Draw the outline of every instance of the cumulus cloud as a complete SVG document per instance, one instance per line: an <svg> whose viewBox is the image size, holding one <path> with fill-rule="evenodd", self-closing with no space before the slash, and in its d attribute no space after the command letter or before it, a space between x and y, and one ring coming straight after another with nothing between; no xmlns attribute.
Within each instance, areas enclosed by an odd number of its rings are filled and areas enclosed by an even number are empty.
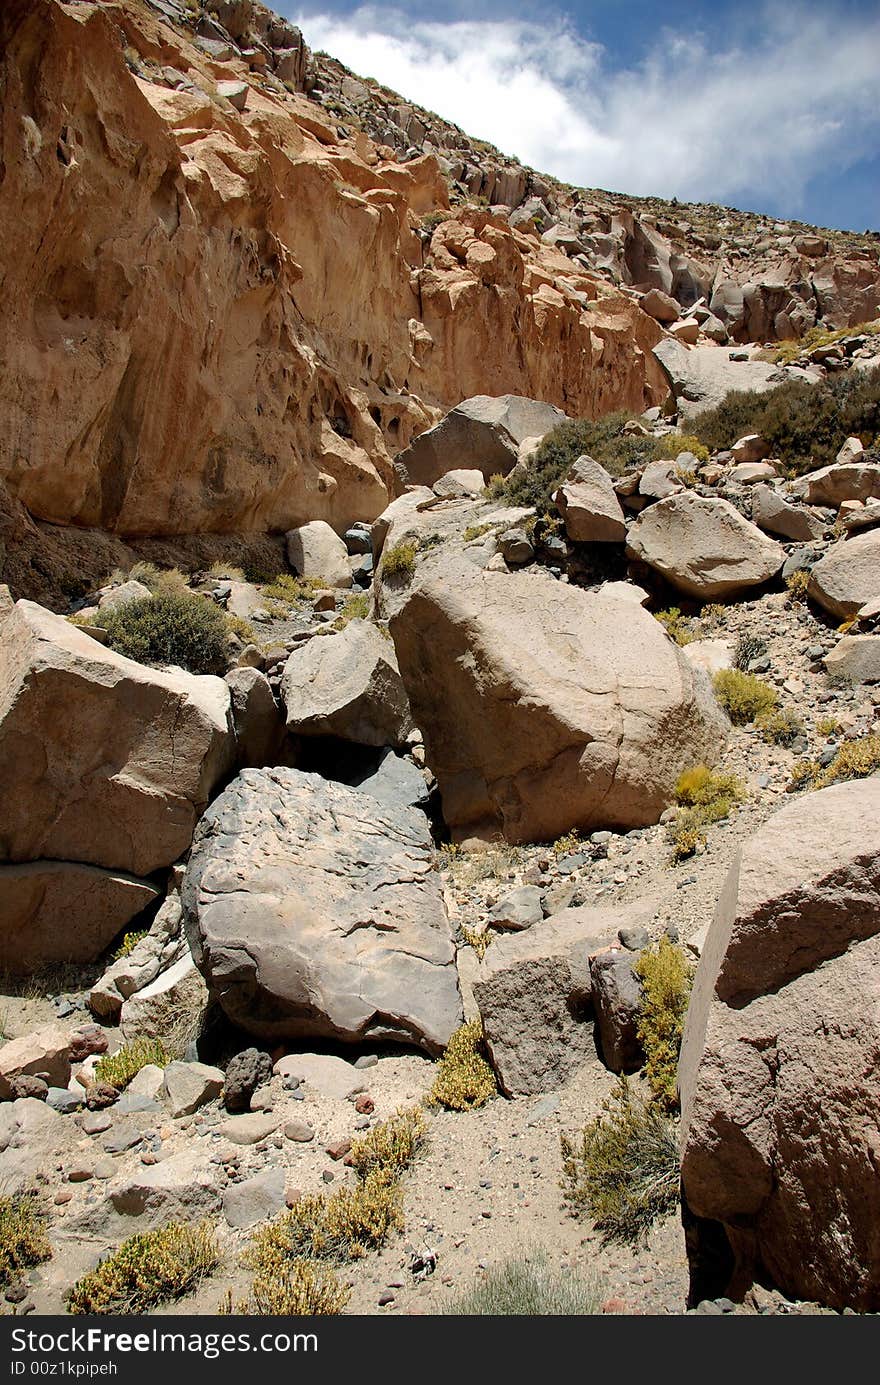
<svg viewBox="0 0 880 1385"><path fill-rule="evenodd" d="M294 15L311 46L327 51L360 74L370 76L535 167L576 184L696 200L734 201L745 194L786 202L795 212L809 179L830 169L844 169L875 153L880 132L876 56L880 48L880 17L787 5L765 9L747 35L720 48L705 36L657 30L646 55L629 69L614 69L604 48L584 38L564 14L546 16L542 24L515 17L438 23L392 7L365 6L340 14L302 11Z"/></svg>

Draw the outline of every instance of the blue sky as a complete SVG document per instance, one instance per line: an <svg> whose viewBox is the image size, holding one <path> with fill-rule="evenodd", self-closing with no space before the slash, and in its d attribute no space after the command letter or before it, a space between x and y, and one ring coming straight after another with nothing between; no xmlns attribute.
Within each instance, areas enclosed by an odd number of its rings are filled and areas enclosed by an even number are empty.
<svg viewBox="0 0 880 1385"><path fill-rule="evenodd" d="M339 0L276 0L276 7L300 24L308 42L333 54L361 75L371 76L530 164L576 184L690 200L715 201L823 225L860 230L880 227L880 9L875 0L772 0L768 3L686 0L595 0L567 5L510 3L425 3L357 4Z"/></svg>

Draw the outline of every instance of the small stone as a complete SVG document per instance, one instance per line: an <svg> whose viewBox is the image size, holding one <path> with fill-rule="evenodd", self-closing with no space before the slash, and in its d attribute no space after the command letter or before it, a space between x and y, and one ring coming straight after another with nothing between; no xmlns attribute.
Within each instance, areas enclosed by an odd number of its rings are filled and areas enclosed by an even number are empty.
<svg viewBox="0 0 880 1385"><path fill-rule="evenodd" d="M395 1293L389 1290L385 1290L379 1297L378 1302L379 1306L385 1306L394 1302L396 1297Z"/></svg>
<svg viewBox="0 0 880 1385"><path fill-rule="evenodd" d="M67 1175L68 1182L76 1183L88 1181L94 1176L94 1170L85 1166L77 1165L68 1170Z"/></svg>
<svg viewBox="0 0 880 1385"><path fill-rule="evenodd" d="M334 1171L326 1168L322 1173L322 1181L326 1183L330 1183L334 1181L335 1175Z"/></svg>
<svg viewBox="0 0 880 1385"><path fill-rule="evenodd" d="M375 1104L372 1098L365 1094L358 1096L355 1102L355 1109L358 1114L363 1115L369 1115L375 1110Z"/></svg>
<svg viewBox="0 0 880 1385"><path fill-rule="evenodd" d="M354 1067L361 1070L378 1065L378 1059L377 1055L369 1054L360 1056L354 1063Z"/></svg>
<svg viewBox="0 0 880 1385"><path fill-rule="evenodd" d="M622 945L630 951L641 951L649 945L650 938L646 928L636 925L628 926L624 925L618 931L618 937Z"/></svg>
<svg viewBox="0 0 880 1385"><path fill-rule="evenodd" d="M284 1136L291 1141L304 1143L312 1141L315 1137L315 1133L312 1127L307 1123L303 1121L294 1119L286 1123L283 1129Z"/></svg>
<svg viewBox="0 0 880 1385"><path fill-rule="evenodd" d="M54 1204L60 1206L65 1205L71 1201L73 1196L72 1192L68 1189L62 1189L54 1196Z"/></svg>
<svg viewBox="0 0 880 1385"><path fill-rule="evenodd" d="M94 1171L94 1176L101 1180L106 1180L112 1178L116 1171L116 1167L112 1160L107 1159L100 1161L96 1165Z"/></svg>
<svg viewBox="0 0 880 1385"><path fill-rule="evenodd" d="M351 1151L351 1140L343 1138L332 1142L325 1147L325 1151L332 1159L337 1160L341 1159Z"/></svg>
<svg viewBox="0 0 880 1385"><path fill-rule="evenodd" d="M89 1111L82 1116L78 1123L85 1134L93 1136L102 1133L110 1128L113 1122L111 1116L103 1112Z"/></svg>

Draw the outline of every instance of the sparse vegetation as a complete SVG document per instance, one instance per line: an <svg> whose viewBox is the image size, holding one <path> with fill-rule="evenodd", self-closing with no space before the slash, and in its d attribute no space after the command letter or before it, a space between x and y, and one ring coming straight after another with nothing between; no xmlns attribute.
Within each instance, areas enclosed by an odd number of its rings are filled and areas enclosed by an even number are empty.
<svg viewBox="0 0 880 1385"><path fill-rule="evenodd" d="M410 1109L401 1109L391 1118L375 1126L364 1136L353 1141L348 1161L361 1179L365 1179L371 1171L379 1169L397 1176L409 1167L426 1142L427 1128L423 1112L419 1107Z"/></svg>
<svg viewBox="0 0 880 1385"><path fill-rule="evenodd" d="M115 961L121 960L128 956L134 948L147 934L149 930L145 929L138 929L126 932L121 942L112 953L112 960Z"/></svg>
<svg viewBox="0 0 880 1385"><path fill-rule="evenodd" d="M227 627L224 615L211 600L192 594L163 591L151 597L139 598L124 605L102 613L101 622L107 632L109 644L119 653L145 664L175 664L197 674L223 674L227 665Z"/></svg>
<svg viewBox="0 0 880 1385"><path fill-rule="evenodd" d="M706 843L707 837L704 819L697 809L682 809L668 827L667 834L672 853L672 862L676 863L693 855Z"/></svg>
<svg viewBox="0 0 880 1385"><path fill-rule="evenodd" d="M102 1056L95 1066L95 1081L108 1083L119 1090L123 1090L137 1073L149 1063L164 1068L170 1060L169 1055L162 1041L157 1039L137 1038L114 1053Z"/></svg>
<svg viewBox="0 0 880 1385"><path fill-rule="evenodd" d="M460 930L465 943L472 948L480 961L482 961L491 943L493 935L488 928L482 930L478 929L472 929L466 925L460 925Z"/></svg>
<svg viewBox="0 0 880 1385"><path fill-rule="evenodd" d="M72 1314L141 1314L161 1304L183 1297L214 1271L220 1259L214 1227L209 1220L197 1224L175 1223L128 1238L121 1247L75 1283L67 1295L67 1311Z"/></svg>
<svg viewBox="0 0 880 1385"><path fill-rule="evenodd" d="M808 569L798 569L785 579L785 583L790 601L803 603L807 600L810 577Z"/></svg>
<svg viewBox="0 0 880 1385"><path fill-rule="evenodd" d="M359 619L364 620L369 619L370 603L370 595L366 592L358 592L348 597L342 609L337 618L333 623L333 630L343 630L351 620Z"/></svg>
<svg viewBox="0 0 880 1385"><path fill-rule="evenodd" d="M675 1111L678 1105L677 1080L677 1066L694 971L682 949L664 935L656 948L643 950L635 965L635 971L641 982L643 995L637 1035L645 1053L645 1074L655 1101L666 1111Z"/></svg>
<svg viewBox="0 0 880 1385"><path fill-rule="evenodd" d="M836 330L830 330L813 326L800 338L780 342L768 353L774 361L783 364L789 363L805 353L817 347L832 345L849 337L860 335L868 336L880 335L880 319L861 323L855 326Z"/></svg>
<svg viewBox="0 0 880 1385"><path fill-rule="evenodd" d="M312 1260L298 1259L291 1262L275 1247L262 1257L260 1268L254 1277L249 1296L233 1306L231 1292L220 1310L221 1314L297 1317L335 1315L342 1313L350 1298L350 1290L329 1267Z"/></svg>
<svg viewBox="0 0 880 1385"><path fill-rule="evenodd" d="M679 1201L679 1157L674 1123L655 1103L646 1102L633 1093L626 1078L622 1078L600 1116L589 1122L575 1140L562 1135L563 1178L562 1191L574 1215L587 1214L603 1236L603 1243L615 1242L635 1244L644 1239L656 1219L674 1211Z"/></svg>
<svg viewBox="0 0 880 1385"><path fill-rule="evenodd" d="M35 1193L22 1193L9 1196L0 1196L0 1288L4 1288L20 1279L23 1272L51 1258L52 1252L46 1229L47 1221Z"/></svg>
<svg viewBox="0 0 880 1385"><path fill-rule="evenodd" d="M692 424L698 436L712 451L727 448L739 437L748 433L759 433L767 442L770 455L780 459L791 474L800 474L833 462L847 436L858 436L867 444L877 437L880 427L880 372L879 368L869 372L851 371L834 374L817 384L799 380L785 382L771 391L761 394L752 391L731 393L720 405L699 415Z"/></svg>
<svg viewBox="0 0 880 1385"><path fill-rule="evenodd" d="M208 576L219 581L227 581L243 583L247 580L243 569L230 563L215 562L208 568Z"/></svg>
<svg viewBox="0 0 880 1385"><path fill-rule="evenodd" d="M784 709L761 715L756 719L756 726L765 741L785 747L791 747L804 733L805 728L800 718L792 710Z"/></svg>
<svg viewBox="0 0 880 1385"><path fill-rule="evenodd" d="M577 851L584 845L583 840L576 828L558 838L552 844L552 852L557 859Z"/></svg>
<svg viewBox="0 0 880 1385"><path fill-rule="evenodd" d="M413 573L415 565L415 559L420 546L416 540L402 541L383 553L381 563L381 572L383 577L396 576L408 576Z"/></svg>
<svg viewBox="0 0 880 1385"><path fill-rule="evenodd" d="M669 826L668 837L672 850L672 858L675 863L692 855L707 841L707 826L726 817L733 806L743 800L745 792L741 782L734 774L710 770L707 766L700 764L682 773L676 785L676 800L681 805L679 813Z"/></svg>
<svg viewBox="0 0 880 1385"><path fill-rule="evenodd" d="M742 634L738 637L733 656L733 667L743 672L747 672L752 663L764 657L767 652L767 641L754 633L749 632Z"/></svg>
<svg viewBox="0 0 880 1385"><path fill-rule="evenodd" d="M322 589L322 584L318 579L298 577L288 573L283 573L278 575L270 582L261 586L261 595L269 601L285 603L289 606L299 607L314 599L315 592Z"/></svg>
<svg viewBox="0 0 880 1385"><path fill-rule="evenodd" d="M880 733L873 733L843 743L831 763L814 778L814 786L817 790L837 783L867 777L880 770Z"/></svg>
<svg viewBox="0 0 880 1385"><path fill-rule="evenodd" d="M798 762L792 767L790 780L788 785L790 791L796 791L810 787L821 772L821 767L816 761L808 760L803 760Z"/></svg>
<svg viewBox="0 0 880 1385"><path fill-rule="evenodd" d="M458 1111L471 1110L483 1105L497 1094L495 1075L485 1056L482 1023L477 1020L465 1024L453 1034L438 1065L437 1073L429 1094L428 1102Z"/></svg>
<svg viewBox="0 0 880 1385"><path fill-rule="evenodd" d="M112 580L122 582L129 580L138 581L154 593L169 591L184 592L189 590L187 576L176 567L161 569L150 561L140 561L135 563L127 574L117 571Z"/></svg>
<svg viewBox="0 0 880 1385"><path fill-rule="evenodd" d="M380 1248L394 1230L403 1228L402 1191L397 1177L383 1169L375 1168L354 1186L342 1185L332 1194L322 1193L302 1196L291 1210L255 1233L242 1261L258 1276L272 1271L272 1267L303 1259L329 1260L339 1262L361 1258L370 1250Z"/></svg>
<svg viewBox="0 0 880 1385"><path fill-rule="evenodd" d="M717 698L734 725L744 725L755 722L759 717L774 712L777 705L777 696L774 690L760 679L737 669L724 669L715 674L713 684Z"/></svg>
<svg viewBox="0 0 880 1385"><path fill-rule="evenodd" d="M677 607L672 607L655 613L655 618L663 625L667 632L677 645L684 646L694 641L697 637L688 618L683 616L681 610Z"/></svg>
<svg viewBox="0 0 880 1385"><path fill-rule="evenodd" d="M528 1316L532 1317L593 1315L599 1312L602 1295L599 1285L594 1279L567 1269L558 1270L550 1264L545 1251L535 1250L514 1255L475 1278L465 1289L456 1296L445 1311L446 1315L465 1316Z"/></svg>
<svg viewBox="0 0 880 1385"><path fill-rule="evenodd" d="M835 735L840 729L840 725L836 717L830 716L826 716L818 719L815 728L818 735L825 738Z"/></svg>

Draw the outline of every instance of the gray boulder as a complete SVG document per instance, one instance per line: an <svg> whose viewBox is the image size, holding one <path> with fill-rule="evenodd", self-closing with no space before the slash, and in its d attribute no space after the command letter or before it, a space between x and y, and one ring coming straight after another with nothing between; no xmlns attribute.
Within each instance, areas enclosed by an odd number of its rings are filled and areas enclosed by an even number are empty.
<svg viewBox="0 0 880 1385"><path fill-rule="evenodd" d="M516 463L519 444L526 438L543 436L565 419L566 415L554 406L514 395L496 397L480 395L464 401L446 415L437 425L416 437L396 458L396 464L411 485L432 486L450 470L479 470L487 482L495 474L506 475Z"/></svg>
<svg viewBox="0 0 880 1385"><path fill-rule="evenodd" d="M637 1035L638 1022L642 998L641 986L634 969L633 958L625 952L614 949L597 954L591 962L592 999L603 1059L607 1067L618 1074L638 1071L645 1057Z"/></svg>
<svg viewBox="0 0 880 1385"><path fill-rule="evenodd" d="M289 731L300 736L332 736L359 744L375 746L400 746L405 742L412 725L407 695L400 677L393 644L371 622L353 619L338 633L314 638L293 651L286 662L281 687Z"/></svg>

